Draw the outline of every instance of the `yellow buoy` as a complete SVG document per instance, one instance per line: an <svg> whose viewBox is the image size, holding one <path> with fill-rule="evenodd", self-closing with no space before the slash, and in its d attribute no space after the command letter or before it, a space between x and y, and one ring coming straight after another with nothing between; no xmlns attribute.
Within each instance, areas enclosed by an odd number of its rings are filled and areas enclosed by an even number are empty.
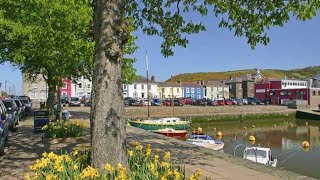
<svg viewBox="0 0 320 180"><path fill-rule="evenodd" d="M274 128L277 126L274 124L273 127Z"/></svg>
<svg viewBox="0 0 320 180"><path fill-rule="evenodd" d="M303 141L302 144L303 147L306 148L310 147L310 145L308 141Z"/></svg>
<svg viewBox="0 0 320 180"><path fill-rule="evenodd" d="M202 132L202 128L200 127L198 127L198 132Z"/></svg>
<svg viewBox="0 0 320 180"><path fill-rule="evenodd" d="M253 136L249 136L249 141L255 141L255 137Z"/></svg>
<svg viewBox="0 0 320 180"><path fill-rule="evenodd" d="M213 131L216 131L216 128L213 128Z"/></svg>
<svg viewBox="0 0 320 180"><path fill-rule="evenodd" d="M248 129L246 128L248 127L243 127L244 130Z"/></svg>
<svg viewBox="0 0 320 180"><path fill-rule="evenodd" d="M249 141L249 143L253 145L254 143L255 145L255 141Z"/></svg>
<svg viewBox="0 0 320 180"><path fill-rule="evenodd" d="M253 124L252 126L253 130L255 127Z"/></svg>
<svg viewBox="0 0 320 180"><path fill-rule="evenodd" d="M220 131L215 135L218 136L222 136L223 135L221 131Z"/></svg>
<svg viewBox="0 0 320 180"><path fill-rule="evenodd" d="M308 122L305 122L305 125L308 126Z"/></svg>

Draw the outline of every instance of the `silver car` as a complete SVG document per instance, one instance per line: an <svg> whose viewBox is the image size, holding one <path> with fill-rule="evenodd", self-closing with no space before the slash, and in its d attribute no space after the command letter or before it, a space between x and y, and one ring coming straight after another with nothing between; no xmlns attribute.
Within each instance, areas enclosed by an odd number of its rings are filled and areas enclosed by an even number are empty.
<svg viewBox="0 0 320 180"><path fill-rule="evenodd" d="M18 125L19 124L20 116L19 112L20 110L16 104L14 100L10 99L3 99L5 100L1 100L5 106L6 109L8 113L7 119L9 123L9 128L13 130L13 131L16 130L16 125Z"/></svg>
<svg viewBox="0 0 320 180"><path fill-rule="evenodd" d="M7 116L8 116L6 109L2 101L0 101L0 156L3 156L4 154L5 145L6 141L8 141L9 128L9 124L7 120Z"/></svg>

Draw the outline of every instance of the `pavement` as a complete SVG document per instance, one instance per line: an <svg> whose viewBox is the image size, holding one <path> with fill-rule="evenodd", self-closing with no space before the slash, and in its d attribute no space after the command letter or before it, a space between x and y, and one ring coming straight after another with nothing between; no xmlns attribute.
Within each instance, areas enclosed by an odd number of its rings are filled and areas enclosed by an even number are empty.
<svg viewBox="0 0 320 180"><path fill-rule="evenodd" d="M132 141L136 140L144 144L150 144L154 148L159 148L165 152L170 151L173 158L185 165L187 174L189 174L197 169L202 169L204 177L209 177L213 179L238 179L236 180L247 179L262 180L267 179L311 179L311 178L277 168L273 168L258 164L239 158L235 158L230 155L188 144L183 141L171 138L153 133L129 126L127 126L127 140L129 144ZM29 117L25 120L20 122L18 131L10 134L5 156L0 157L1 180L22 179L27 172L29 172L29 167L36 159L40 158L43 152L48 152L52 151L58 153L65 150L69 151L76 146L79 146L79 143L71 142L64 142L56 144L47 144L42 142L41 134L33 134L33 119ZM80 112L77 114L75 110L73 114L75 118L79 118L88 123L88 117L81 119L86 116Z"/></svg>

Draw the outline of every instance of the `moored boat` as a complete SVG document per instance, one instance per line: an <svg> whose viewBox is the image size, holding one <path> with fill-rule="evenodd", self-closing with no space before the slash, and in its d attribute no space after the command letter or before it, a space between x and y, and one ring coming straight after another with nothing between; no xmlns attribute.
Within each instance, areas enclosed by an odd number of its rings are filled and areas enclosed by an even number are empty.
<svg viewBox="0 0 320 180"><path fill-rule="evenodd" d="M190 139L187 139L186 143L192 144L203 147L214 150L219 150L223 149L224 145L224 143L220 140L214 140L209 136L204 134L202 135L192 135L191 134Z"/></svg>
<svg viewBox="0 0 320 180"><path fill-rule="evenodd" d="M258 163L274 167L276 167L277 163L277 159L274 158L271 153L271 149L270 148L258 147L246 147L244 151L243 152L243 158Z"/></svg>
<svg viewBox="0 0 320 180"><path fill-rule="evenodd" d="M147 130L155 130L167 128L171 128L177 130L184 130L189 128L190 122L191 121L182 121L180 118L176 117L172 117L168 118L163 118L151 120L144 120L138 121L128 120L128 123L132 126Z"/></svg>
<svg viewBox="0 0 320 180"><path fill-rule="evenodd" d="M186 130L176 130L172 128L163 128L165 129L152 130L152 132L159 134L160 134L170 137L180 137L182 138L186 136L187 132Z"/></svg>

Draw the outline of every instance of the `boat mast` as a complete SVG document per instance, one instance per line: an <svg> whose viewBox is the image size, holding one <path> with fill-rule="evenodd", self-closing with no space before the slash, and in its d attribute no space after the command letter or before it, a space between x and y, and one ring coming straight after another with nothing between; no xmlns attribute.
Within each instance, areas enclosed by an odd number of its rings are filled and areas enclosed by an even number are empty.
<svg viewBox="0 0 320 180"><path fill-rule="evenodd" d="M171 91L171 104L173 108L173 117L174 115L174 106L173 93L173 84L172 82ZM173 76L171 74L171 80Z"/></svg>
<svg viewBox="0 0 320 180"><path fill-rule="evenodd" d="M148 69L148 61L147 50L146 53L146 66L147 80L147 100L148 114L148 119L150 119L150 109L149 105L150 101L149 96L149 84L148 71L149 67Z"/></svg>

